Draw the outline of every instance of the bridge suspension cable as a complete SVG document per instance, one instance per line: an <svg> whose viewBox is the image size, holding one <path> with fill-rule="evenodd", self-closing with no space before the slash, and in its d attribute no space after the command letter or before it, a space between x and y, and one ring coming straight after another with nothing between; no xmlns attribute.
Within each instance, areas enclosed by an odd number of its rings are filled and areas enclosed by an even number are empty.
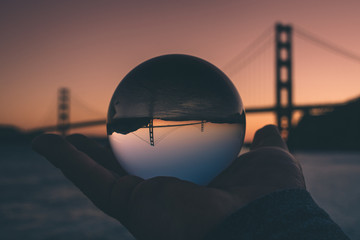
<svg viewBox="0 0 360 240"><path fill-rule="evenodd" d="M181 126L177 126L179 127L176 127L172 129L171 129L166 132L161 136L157 139L155 141L156 144L158 144L168 136L172 133L179 129Z"/></svg>
<svg viewBox="0 0 360 240"><path fill-rule="evenodd" d="M132 134L138 138L139 139L143 141L148 144L150 144L150 142L146 140L146 139L141 137L135 133L134 132L130 133Z"/></svg>
<svg viewBox="0 0 360 240"><path fill-rule="evenodd" d="M78 118L80 117L77 115L88 115L87 117L88 119L90 114L94 119L100 118L104 118L106 115L106 113L95 109L91 107L81 99L74 94L72 94L72 104L74 105L73 109L76 109L76 112L72 112L73 117L74 115Z"/></svg>
<svg viewBox="0 0 360 240"><path fill-rule="evenodd" d="M165 126L158 126L154 128L156 128L160 127L160 128L164 127L167 128L171 128L166 130L163 133L159 135L159 131L154 137L154 141L153 143L154 145L151 144L151 140L146 140L150 138L148 136L144 137L142 137L138 134L134 132L130 133L132 134L139 139L144 142L153 146L158 144L172 133L179 129L183 126L194 126L194 124L185 124L181 125ZM147 134L147 130L146 132L141 132Z"/></svg>
<svg viewBox="0 0 360 240"><path fill-rule="evenodd" d="M254 55L250 53L254 52L260 45L261 47L263 42L267 40L273 36L273 27L271 26L264 31L253 41L238 54L225 64L222 68L225 71L230 71L234 68L238 68L238 62L245 63L248 58L249 55Z"/></svg>
<svg viewBox="0 0 360 240"><path fill-rule="evenodd" d="M268 40L261 45L250 55L241 61L236 67L233 72L230 72L231 75L235 75L239 72L245 67L251 63L261 55L270 47L272 47L274 40L271 38L269 38Z"/></svg>
<svg viewBox="0 0 360 240"><path fill-rule="evenodd" d="M246 106L270 105L274 101L273 92L269 92L274 74L271 63L274 57L274 34L273 27L266 29L260 36L251 43L234 58L225 65L223 69L231 78L241 94L243 102Z"/></svg>
<svg viewBox="0 0 360 240"><path fill-rule="evenodd" d="M316 36L308 31L298 26L295 26L294 31L296 36L309 41L318 46L331 51L342 56L358 62L360 63L360 55L329 42L320 38L321 37Z"/></svg>
<svg viewBox="0 0 360 240"><path fill-rule="evenodd" d="M246 112L276 112L276 108L273 103L274 93L270 93L273 88L273 81L271 80L274 76L274 72L271 61L275 58L275 52L273 48L275 45L273 26L270 26L245 48L222 67L223 70L233 78L235 85L241 81L238 86L245 104L248 107ZM360 62L360 55L322 39L306 30L297 26L294 29L294 34L303 40L334 53L358 63ZM97 116L101 116L101 120L91 121L85 120L67 124L69 128L87 127L96 125L105 124L105 113L98 111L86 104L77 97L72 95L72 101L75 102L76 115L86 116L90 113L93 117ZM316 104L309 105L296 105L292 106L292 110L308 111L315 108L334 107L336 104ZM163 133L152 140L157 144L171 133ZM58 126L49 126L33 130L53 131L58 130ZM138 134L133 135L148 143L148 141ZM237 77L238 82L233 76L240 73ZM170 132L176 131L177 128L172 128ZM169 127L167 126L153 126L156 127ZM248 106L255 105L252 108Z"/></svg>

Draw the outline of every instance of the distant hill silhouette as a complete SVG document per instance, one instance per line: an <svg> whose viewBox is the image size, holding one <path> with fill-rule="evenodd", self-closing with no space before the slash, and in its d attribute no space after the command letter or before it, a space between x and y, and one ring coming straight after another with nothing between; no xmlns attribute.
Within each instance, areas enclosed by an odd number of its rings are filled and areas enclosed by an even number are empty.
<svg viewBox="0 0 360 240"><path fill-rule="evenodd" d="M0 141L1 143L14 142L22 142L27 140L26 134L18 128L8 125L0 125Z"/></svg>
<svg viewBox="0 0 360 240"><path fill-rule="evenodd" d="M14 126L8 125L0 125L0 143L30 143L33 138L41 133L42 132L26 132Z"/></svg>
<svg viewBox="0 0 360 240"><path fill-rule="evenodd" d="M42 131L32 131L28 132L21 129L15 126L9 125L0 125L0 144L23 144L23 143L27 144L31 142L35 137L43 133ZM108 140L106 137L92 136L87 136L93 139L106 146L110 144L108 144Z"/></svg>
<svg viewBox="0 0 360 240"><path fill-rule="evenodd" d="M291 136L289 136L289 145L294 149L305 149L309 150L313 149L326 150L360 150L360 98L350 101L344 105L337 108L330 112L319 115L304 115L302 119L299 122L297 126L293 131Z"/></svg>
<svg viewBox="0 0 360 240"><path fill-rule="evenodd" d="M360 151L360 98L357 98L330 112L318 115L312 115L308 114L304 115L289 137L288 145L293 149L316 150L353 150ZM30 142L35 136L40 134L40 132L27 133L16 127L8 125L0 125L0 143L13 143ZM99 140L106 141L100 137Z"/></svg>

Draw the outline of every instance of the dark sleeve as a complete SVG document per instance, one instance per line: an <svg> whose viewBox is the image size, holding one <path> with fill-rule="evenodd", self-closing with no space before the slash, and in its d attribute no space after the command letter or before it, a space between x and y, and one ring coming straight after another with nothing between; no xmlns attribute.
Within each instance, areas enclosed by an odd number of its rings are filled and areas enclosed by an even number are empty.
<svg viewBox="0 0 360 240"><path fill-rule="evenodd" d="M340 228L329 216L329 215L316 204L310 195L306 190L295 189L285 190L273 193L254 201L237 211L209 233L205 240L230 240L234 239L249 240L283 240L287 239L296 240L300 239L313 240L331 240L335 239L338 240L349 239Z"/></svg>

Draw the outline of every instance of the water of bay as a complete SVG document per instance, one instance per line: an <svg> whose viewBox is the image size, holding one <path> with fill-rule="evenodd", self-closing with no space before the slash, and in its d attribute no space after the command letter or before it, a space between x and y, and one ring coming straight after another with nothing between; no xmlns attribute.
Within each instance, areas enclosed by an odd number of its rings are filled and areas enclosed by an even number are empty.
<svg viewBox="0 0 360 240"><path fill-rule="evenodd" d="M63 177L61 173L41 157L34 153L28 145L0 145L0 238L5 240L18 239L38 240L47 239L66 239L71 240L88 239L92 240L99 239L111 240L116 239L130 240L134 238L120 224L97 209L67 180ZM308 189L318 204L327 211L330 215L352 239L360 239L360 205L360 189L357 185L360 181L360 153L352 152L296 152L295 155L302 165Z"/></svg>

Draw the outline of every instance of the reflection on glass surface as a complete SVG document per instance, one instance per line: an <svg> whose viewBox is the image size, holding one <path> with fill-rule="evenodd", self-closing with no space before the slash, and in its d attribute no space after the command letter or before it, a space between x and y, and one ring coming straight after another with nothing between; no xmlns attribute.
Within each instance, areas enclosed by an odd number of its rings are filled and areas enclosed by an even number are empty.
<svg viewBox="0 0 360 240"><path fill-rule="evenodd" d="M239 95L229 79L216 67L205 61L195 57L184 55L166 55L148 60L132 70L121 82L115 91L110 103L108 114L107 130L111 146L119 162L128 173L147 179L156 176L173 176L200 184L206 184L231 163L236 157L240 151L245 133L245 112Z"/></svg>

